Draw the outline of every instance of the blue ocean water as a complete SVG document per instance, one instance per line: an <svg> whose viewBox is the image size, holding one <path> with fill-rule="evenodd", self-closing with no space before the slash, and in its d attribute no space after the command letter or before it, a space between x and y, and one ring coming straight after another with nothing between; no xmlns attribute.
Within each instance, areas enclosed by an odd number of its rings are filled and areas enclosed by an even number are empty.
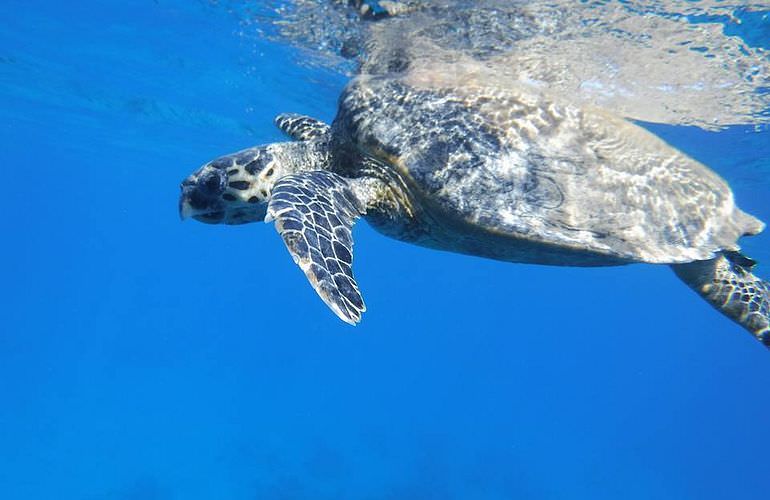
<svg viewBox="0 0 770 500"><path fill-rule="evenodd" d="M0 499L511 499L766 499L770 490L766 465L770 448L770 361L767 350L682 285L667 268L641 265L610 269L554 268L507 264L418 248L384 238L362 223L355 228L357 277L370 310L354 329L336 319L310 288L272 227L260 224L226 227L178 221L178 183L200 164L223 153L282 138L270 121L278 112L297 111L331 121L345 78L332 72L299 66L295 49L240 35L239 19L218 3L169 0L51 2L4 0L0 5L0 146L4 192L0 319ZM736 126L719 132L651 124L652 130L726 177L743 209L770 222L770 130ZM759 275L770 276L770 235L745 240L746 253L760 261ZM756 39L768 23L756 21Z"/></svg>

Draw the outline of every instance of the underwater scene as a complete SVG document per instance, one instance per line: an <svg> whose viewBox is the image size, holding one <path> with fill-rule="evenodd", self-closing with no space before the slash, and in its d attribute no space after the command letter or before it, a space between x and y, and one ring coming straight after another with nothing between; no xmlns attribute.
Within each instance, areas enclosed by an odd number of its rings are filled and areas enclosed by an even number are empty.
<svg viewBox="0 0 770 500"><path fill-rule="evenodd" d="M0 148L4 242L0 250L0 500L383 499L770 499L770 231L762 229L770 220L770 5L767 1L369 0L82 0L74 2L0 0Z"/></svg>

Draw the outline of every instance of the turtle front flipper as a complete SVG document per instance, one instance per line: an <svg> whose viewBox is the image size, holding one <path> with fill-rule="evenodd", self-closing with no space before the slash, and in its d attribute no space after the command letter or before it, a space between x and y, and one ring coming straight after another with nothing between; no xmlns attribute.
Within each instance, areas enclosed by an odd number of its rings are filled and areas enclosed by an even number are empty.
<svg viewBox="0 0 770 500"><path fill-rule="evenodd" d="M295 261L299 265L318 294L340 319L352 325L356 324L365 310L365 306L352 272L352 249L353 243L351 230L355 221L365 210L364 204L357 198L347 179L328 171L311 171L288 175L280 179L273 187L267 209L266 223L274 219L277 229Z"/></svg>
<svg viewBox="0 0 770 500"><path fill-rule="evenodd" d="M755 337L770 349L770 284L752 274L753 261L735 252L725 252L714 259L683 264L671 265L679 278L717 309L752 333Z"/></svg>
<svg viewBox="0 0 770 500"><path fill-rule="evenodd" d="M288 136L295 140L306 141L320 138L330 133L330 125L309 116L292 113L284 113L276 116L274 122L277 127Z"/></svg>

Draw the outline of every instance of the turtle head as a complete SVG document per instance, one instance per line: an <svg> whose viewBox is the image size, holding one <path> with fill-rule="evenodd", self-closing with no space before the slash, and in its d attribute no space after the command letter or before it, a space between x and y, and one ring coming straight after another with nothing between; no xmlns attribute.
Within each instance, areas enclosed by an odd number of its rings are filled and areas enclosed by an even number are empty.
<svg viewBox="0 0 770 500"><path fill-rule="evenodd" d="M205 164L182 182L179 203L179 210L182 220L191 217L199 221L211 224L240 224L264 220L270 191L281 169L275 152L276 145L271 144L252 148L218 158Z"/></svg>

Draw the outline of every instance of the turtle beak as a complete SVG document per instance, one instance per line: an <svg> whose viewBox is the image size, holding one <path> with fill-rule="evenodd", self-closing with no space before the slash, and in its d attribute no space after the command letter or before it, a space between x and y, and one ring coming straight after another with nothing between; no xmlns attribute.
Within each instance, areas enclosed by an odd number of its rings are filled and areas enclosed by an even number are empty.
<svg viewBox="0 0 770 500"><path fill-rule="evenodd" d="M178 207L180 219L183 221L189 218L194 215L195 211L192 207L189 202L189 197L187 193L185 193L185 188L183 185L182 189L182 193L179 199Z"/></svg>

